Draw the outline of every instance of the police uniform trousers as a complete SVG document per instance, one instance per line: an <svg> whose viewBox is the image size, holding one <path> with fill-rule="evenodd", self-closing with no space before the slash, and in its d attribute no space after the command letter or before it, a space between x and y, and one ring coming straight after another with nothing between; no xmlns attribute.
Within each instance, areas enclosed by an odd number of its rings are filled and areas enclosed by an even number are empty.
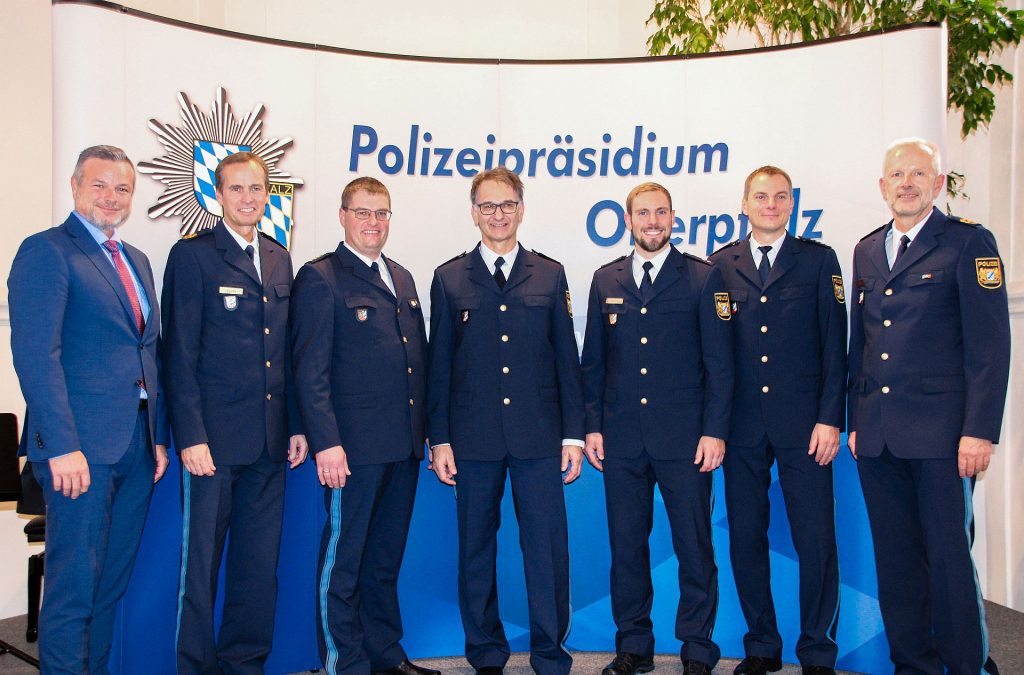
<svg viewBox="0 0 1024 675"><path fill-rule="evenodd" d="M988 662L988 639L981 593L970 550L972 542L972 479L959 478L957 459L899 459L886 448L879 457L860 456L857 463L874 542L880 607L896 675L925 674L973 675L998 672L993 668L982 670Z"/></svg>
<svg viewBox="0 0 1024 675"><path fill-rule="evenodd" d="M745 655L780 659L783 643L778 631L770 584L768 527L770 519L769 491L772 463L776 462L793 541L799 559L799 592L801 633L796 645L796 653L801 665L834 668L838 651L836 641L839 607L839 572L834 520L835 514L832 465L819 466L805 447L781 448L773 446L765 435L759 445L752 447L729 445L724 460L724 475L730 539L730 557L741 606L748 628L744 638Z"/></svg>
<svg viewBox="0 0 1024 675"><path fill-rule="evenodd" d="M89 463L91 484L88 490L73 500L53 490L53 479L48 462L33 462L33 471L43 490L47 508L46 553L46 581L40 616L39 650L42 673L49 675L102 675L107 673L117 604L127 587L142 534L153 486L155 463L149 440L147 412L140 410L130 445L118 462L111 465Z"/></svg>
<svg viewBox="0 0 1024 675"><path fill-rule="evenodd" d="M508 454L500 461L457 460L456 492L459 539L459 605L466 638L466 658L474 668L503 667L509 658L510 650L499 616L496 567L497 540L506 475L511 479L513 502L519 527L529 611L531 666L538 675L564 675L570 672L572 660L563 645L570 623L569 562L566 513L559 456L536 459L518 459Z"/></svg>
<svg viewBox="0 0 1024 675"><path fill-rule="evenodd" d="M391 669L407 657L400 643L403 634L397 586L416 492L419 462L411 456L398 462L353 466L344 488L326 489L324 495L328 518L322 533L318 568L317 637L321 659L327 674L367 674L373 671Z"/></svg>
<svg viewBox="0 0 1024 675"><path fill-rule="evenodd" d="M682 642L681 659L701 661L713 668L720 658L720 650L712 640L718 601L718 579L712 540L711 521L712 473L701 473L692 460L657 460L643 451L635 458L606 457L603 470L611 549L611 568L610 583L613 615L616 625L616 651L650 656L655 652L651 613L653 598L649 541L653 525L654 486L659 485L669 521L672 543L678 562L679 601L674 635Z"/></svg>
<svg viewBox="0 0 1024 675"><path fill-rule="evenodd" d="M214 476L193 476L182 467L183 537L179 590L176 644L178 675L197 673L261 673L272 643L277 589L277 567L284 507L285 462L273 462L265 447L257 461L248 465L231 465L215 462L216 470ZM216 644L214 640L214 610L218 589L218 578L226 539L227 543L224 598L221 622Z"/></svg>

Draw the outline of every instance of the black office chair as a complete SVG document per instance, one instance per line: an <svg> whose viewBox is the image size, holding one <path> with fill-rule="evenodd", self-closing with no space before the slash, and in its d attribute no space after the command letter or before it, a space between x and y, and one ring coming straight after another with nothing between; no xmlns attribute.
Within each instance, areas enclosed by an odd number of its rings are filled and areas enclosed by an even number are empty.
<svg viewBox="0 0 1024 675"><path fill-rule="evenodd" d="M19 514L35 516L23 527L28 543L44 543L46 531L46 508L41 486L33 475L31 463L26 463L21 475L21 497L16 508ZM28 557L28 604L26 634L26 640L31 643L38 641L38 631L42 581L44 573L45 550Z"/></svg>
<svg viewBox="0 0 1024 675"><path fill-rule="evenodd" d="M19 460L17 456L18 446L18 428L17 417L10 413L0 413L0 501L19 501L19 507L22 495L21 480L19 469ZM7 643L0 640L0 655L9 654L35 667L39 667L39 660ZM38 598L36 604L36 625L38 625ZM30 571L32 565L30 558Z"/></svg>

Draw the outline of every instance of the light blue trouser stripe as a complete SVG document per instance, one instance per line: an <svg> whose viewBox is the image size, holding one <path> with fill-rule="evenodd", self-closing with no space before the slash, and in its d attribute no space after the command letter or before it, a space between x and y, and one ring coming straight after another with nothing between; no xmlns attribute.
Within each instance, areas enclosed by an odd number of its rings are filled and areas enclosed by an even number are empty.
<svg viewBox="0 0 1024 675"><path fill-rule="evenodd" d="M182 543L177 608L175 642L175 647L177 652L183 606L183 600L185 592L186 572L189 548L190 519L191 505L190 492L191 474L183 468L182 473L183 500ZM177 672L177 658L175 658L175 672Z"/></svg>
<svg viewBox="0 0 1024 675"><path fill-rule="evenodd" d="M340 534L341 488L333 488L330 511L331 534L326 553L325 560L319 583L319 595L321 628L323 633L327 652L327 658L324 666L328 675L336 675L336 667L338 656L338 651L331 634L328 620L327 597L332 572L336 557L336 550Z"/></svg>
<svg viewBox="0 0 1024 675"><path fill-rule="evenodd" d="M989 655L989 638L987 628L987 624L979 580L971 551L973 543L970 530L973 519L973 494L969 477L962 479L964 493L965 515L964 528L968 546L968 554L971 565L976 592L982 641L981 675L986 675L985 665Z"/></svg>

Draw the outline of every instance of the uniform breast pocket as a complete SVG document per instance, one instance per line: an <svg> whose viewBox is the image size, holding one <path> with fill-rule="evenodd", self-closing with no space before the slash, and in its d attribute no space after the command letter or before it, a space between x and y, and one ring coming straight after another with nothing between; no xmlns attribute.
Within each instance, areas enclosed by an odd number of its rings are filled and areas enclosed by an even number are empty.
<svg viewBox="0 0 1024 675"><path fill-rule="evenodd" d="M453 299L454 315L454 320L457 327L465 327L473 320L479 310L481 301L479 296L467 296Z"/></svg>
<svg viewBox="0 0 1024 675"><path fill-rule="evenodd" d="M859 304L863 304L865 297L872 293L875 288L875 279L871 278L858 278L856 282L857 300Z"/></svg>
<svg viewBox="0 0 1024 675"><path fill-rule="evenodd" d="M626 305L621 304L605 304L601 307L605 322L609 326L613 326L617 325L627 311Z"/></svg>
<svg viewBox="0 0 1024 675"><path fill-rule="evenodd" d="M290 285L286 284L279 284L274 286L274 293L277 298L282 299L286 299L290 297Z"/></svg>
<svg viewBox="0 0 1024 675"><path fill-rule="evenodd" d="M351 316L357 324L361 324L368 323L375 315L377 311L377 299L369 296L350 296L345 299L345 305Z"/></svg>
<svg viewBox="0 0 1024 675"><path fill-rule="evenodd" d="M746 305L748 298L748 292L744 289L728 289L728 291L731 303L731 310L733 315L737 314Z"/></svg>

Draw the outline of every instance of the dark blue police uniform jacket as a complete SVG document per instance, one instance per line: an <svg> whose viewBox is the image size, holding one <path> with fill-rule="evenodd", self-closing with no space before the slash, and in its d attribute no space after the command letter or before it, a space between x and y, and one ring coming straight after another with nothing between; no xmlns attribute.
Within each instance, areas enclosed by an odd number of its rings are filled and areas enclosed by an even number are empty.
<svg viewBox="0 0 1024 675"><path fill-rule="evenodd" d="M846 396L846 325L845 296L840 267L835 252L824 244L786 235L763 288L749 248L749 238L738 240L714 253L710 259L721 271L733 305L736 375L728 443L748 447L758 445L766 434L773 446L787 448L807 447L814 425L820 423L844 429Z"/></svg>
<svg viewBox="0 0 1024 675"><path fill-rule="evenodd" d="M256 461L266 445L271 461L282 462L288 453L288 436L300 433L299 419L291 392L287 321L293 272L288 251L262 232L258 238L263 279L262 286L248 257L222 223L176 243L169 254L163 289L164 325L164 364L167 374L168 407L175 446L180 449L207 442L215 464L246 465Z"/></svg>
<svg viewBox="0 0 1024 675"><path fill-rule="evenodd" d="M407 270L390 259L385 259L398 296L394 296L379 275L341 244L336 251L304 265L296 278L292 311L292 335L295 371L300 407L311 452L318 452L337 445L343 446L350 466L395 462L414 456L422 460L425 436L426 336L424 321L413 278Z"/></svg>
<svg viewBox="0 0 1024 675"><path fill-rule="evenodd" d="M633 278L629 255L596 270L591 288L582 361L586 403L586 431L603 433L605 453L611 457L636 457L645 450L652 458L666 460L694 459L700 436L727 438L733 382L732 332L729 322L730 310L721 273L705 261L671 249L654 282L651 299L643 309L639 290Z"/></svg>
<svg viewBox="0 0 1024 675"><path fill-rule="evenodd" d="M584 438L583 401L567 280L561 264L521 247L504 289L498 289L477 248L436 268L431 290L431 333L428 394L428 434L431 445L450 444L457 460L501 460L507 453L522 460L560 455L562 438Z"/></svg>
<svg viewBox="0 0 1024 675"><path fill-rule="evenodd" d="M896 457L908 459L956 458L960 436L972 436L998 442L1008 380L1010 340L1006 290L994 236L980 225L964 222L936 209L890 273L884 243L891 223L865 236L856 247L854 257L855 298L851 308L849 430L857 433L857 456L878 457L886 447Z"/></svg>

